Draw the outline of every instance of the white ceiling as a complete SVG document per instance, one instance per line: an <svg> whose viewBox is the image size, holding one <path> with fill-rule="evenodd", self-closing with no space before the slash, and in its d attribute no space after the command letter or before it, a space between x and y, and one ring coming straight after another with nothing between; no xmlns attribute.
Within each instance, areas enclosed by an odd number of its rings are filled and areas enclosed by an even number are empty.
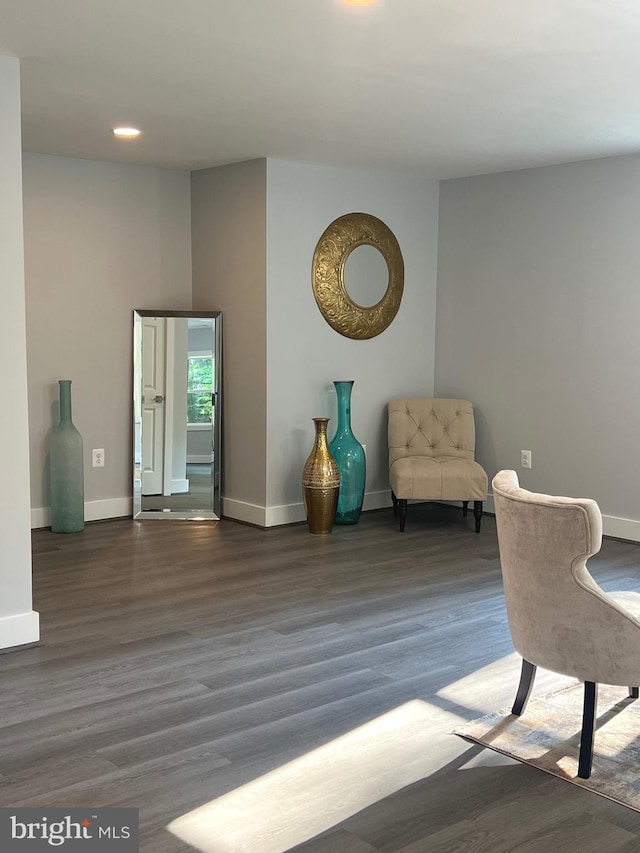
<svg viewBox="0 0 640 853"><path fill-rule="evenodd" d="M437 179L640 151L640 2L636 0L378 0L370 5L348 6L333 0L0 0L0 53L21 57L23 96L23 139L25 151L191 169L262 157L272 157L327 164L409 172ZM139 126L144 134L135 142L116 141L109 128L124 124Z"/></svg>

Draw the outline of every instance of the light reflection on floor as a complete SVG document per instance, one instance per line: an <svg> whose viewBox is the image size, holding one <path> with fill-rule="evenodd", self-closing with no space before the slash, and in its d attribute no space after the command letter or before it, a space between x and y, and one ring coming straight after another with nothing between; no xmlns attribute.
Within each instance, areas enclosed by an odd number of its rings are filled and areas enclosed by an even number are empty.
<svg viewBox="0 0 640 853"><path fill-rule="evenodd" d="M169 831L195 848L208 853L256 853L282 853L332 827L370 805L429 775L434 771L433 748L433 724L441 731L454 726L461 720L455 715L416 698L328 743L178 818L168 826Z"/></svg>

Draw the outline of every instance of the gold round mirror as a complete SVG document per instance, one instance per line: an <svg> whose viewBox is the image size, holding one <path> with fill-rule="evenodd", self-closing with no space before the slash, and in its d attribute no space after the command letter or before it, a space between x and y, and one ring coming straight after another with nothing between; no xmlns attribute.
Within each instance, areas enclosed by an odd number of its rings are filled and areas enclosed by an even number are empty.
<svg viewBox="0 0 640 853"><path fill-rule="evenodd" d="M363 213L349 213L333 221L323 233L314 252L312 270L312 281L315 299L324 318L339 333L352 339L369 339L379 334L390 325L399 308L404 286L404 265L399 245L393 233L381 220L372 215Z"/></svg>

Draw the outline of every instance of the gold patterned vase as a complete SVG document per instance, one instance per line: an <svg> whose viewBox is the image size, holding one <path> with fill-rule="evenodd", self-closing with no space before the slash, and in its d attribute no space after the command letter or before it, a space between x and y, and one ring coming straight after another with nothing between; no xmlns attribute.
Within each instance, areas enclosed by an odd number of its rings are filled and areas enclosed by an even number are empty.
<svg viewBox="0 0 640 853"><path fill-rule="evenodd" d="M304 466L302 478L304 505L310 532L314 534L327 534L331 532L335 519L339 495L340 479L339 469L336 461L329 450L327 442L327 432L328 418L313 418L315 429L315 440L313 448Z"/></svg>

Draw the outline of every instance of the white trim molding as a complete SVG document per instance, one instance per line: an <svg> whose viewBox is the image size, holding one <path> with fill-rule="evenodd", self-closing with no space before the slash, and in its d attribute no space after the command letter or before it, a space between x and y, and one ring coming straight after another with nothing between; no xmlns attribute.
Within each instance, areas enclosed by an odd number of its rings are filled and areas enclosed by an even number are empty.
<svg viewBox="0 0 640 853"><path fill-rule="evenodd" d="M222 513L224 517L265 528L305 522L306 518L302 501L292 504L267 507L222 497ZM133 502L131 497L94 501L85 503L85 522L133 516ZM391 506L390 490L366 493L362 511L367 511ZM48 507L31 509L31 529L50 527L50 511Z"/></svg>
<svg viewBox="0 0 640 853"><path fill-rule="evenodd" d="M640 521L638 520L603 515L603 534L609 537L637 542L640 542Z"/></svg>
<svg viewBox="0 0 640 853"><path fill-rule="evenodd" d="M39 624L39 613L33 610L23 613L4 617L0 617L0 649L4 649L21 646L38 642L40 637Z"/></svg>
<svg viewBox="0 0 640 853"><path fill-rule="evenodd" d="M85 502L85 522L133 516L133 497L115 498L95 501ZM50 507L31 508L31 529L50 527Z"/></svg>
<svg viewBox="0 0 640 853"><path fill-rule="evenodd" d="M223 497L222 502L223 516L259 527L266 528L304 522L306 518L302 502L291 504L266 507ZM112 518L133 517L133 502L131 497L85 502L85 521L106 520ZM603 532L605 536L640 543L640 520L603 515ZM390 489L365 493L363 512L391 507ZM50 515L48 507L31 509L31 529L50 527ZM484 504L484 511L490 514L495 514L493 495L489 494ZM461 502L446 502L459 507Z"/></svg>
<svg viewBox="0 0 640 853"><path fill-rule="evenodd" d="M265 527L272 527L298 523L306 521L306 516L303 502L286 505L279 505L266 508L265 519Z"/></svg>
<svg viewBox="0 0 640 853"><path fill-rule="evenodd" d="M391 493L390 487L381 491L365 493L363 507L363 511L367 511L380 509L392 506Z"/></svg>
<svg viewBox="0 0 640 853"><path fill-rule="evenodd" d="M266 527L266 507L232 499L230 498L222 497L221 501L222 505L222 516L259 527Z"/></svg>
<svg viewBox="0 0 640 853"><path fill-rule="evenodd" d="M222 497L223 517L229 518L264 528L279 526L304 522L306 517L302 501L291 504L266 507ZM391 506L390 489L382 491L365 493L363 511L367 511Z"/></svg>

